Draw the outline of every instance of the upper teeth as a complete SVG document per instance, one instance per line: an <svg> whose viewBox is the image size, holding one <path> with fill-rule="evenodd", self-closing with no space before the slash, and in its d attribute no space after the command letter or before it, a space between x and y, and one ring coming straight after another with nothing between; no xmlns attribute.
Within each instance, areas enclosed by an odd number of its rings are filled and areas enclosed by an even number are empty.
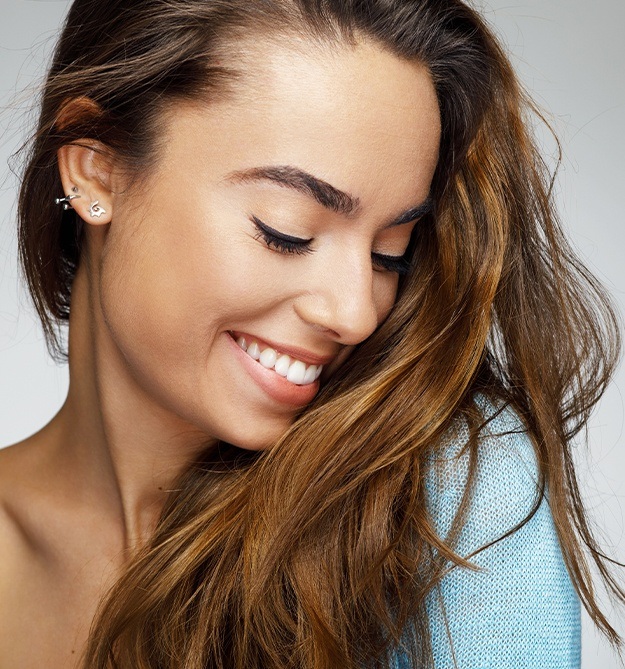
<svg viewBox="0 0 625 669"><path fill-rule="evenodd" d="M239 336L236 341L240 347L267 369L272 369L292 383L300 385L306 385L315 381L321 373L324 365L308 365L301 361L284 354L282 354L269 347L261 348L259 344L252 339L249 343L243 336Z"/></svg>

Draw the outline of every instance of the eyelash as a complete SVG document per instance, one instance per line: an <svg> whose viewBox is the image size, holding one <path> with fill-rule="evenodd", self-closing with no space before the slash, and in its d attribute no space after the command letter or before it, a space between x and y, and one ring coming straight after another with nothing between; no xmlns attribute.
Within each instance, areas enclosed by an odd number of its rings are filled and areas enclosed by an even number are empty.
<svg viewBox="0 0 625 669"><path fill-rule="evenodd" d="M254 216L252 216L252 221L258 231L254 239L262 239L267 246L281 253L290 253L300 255L305 255L315 251L309 246L312 239L308 240L303 240L298 238L285 235L271 228ZM372 253L372 259L376 265L387 271L394 272L401 276L407 275L412 268L412 263L404 257L390 256L382 254Z"/></svg>

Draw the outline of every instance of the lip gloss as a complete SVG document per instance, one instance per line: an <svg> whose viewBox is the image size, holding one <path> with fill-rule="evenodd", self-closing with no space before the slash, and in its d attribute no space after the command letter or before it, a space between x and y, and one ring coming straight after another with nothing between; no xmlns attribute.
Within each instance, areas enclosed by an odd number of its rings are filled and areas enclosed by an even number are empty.
<svg viewBox="0 0 625 669"><path fill-rule="evenodd" d="M319 389L319 379L307 385L298 385L289 381L272 370L264 367L245 352L241 348L229 333L225 333L233 352L251 379L270 397L279 403L297 407L303 406L313 400Z"/></svg>

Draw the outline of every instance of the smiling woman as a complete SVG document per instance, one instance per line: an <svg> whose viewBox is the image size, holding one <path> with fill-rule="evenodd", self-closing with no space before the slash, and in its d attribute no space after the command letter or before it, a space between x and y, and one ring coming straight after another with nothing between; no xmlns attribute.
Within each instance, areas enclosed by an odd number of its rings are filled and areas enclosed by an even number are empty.
<svg viewBox="0 0 625 669"><path fill-rule="evenodd" d="M357 344L367 339L387 316L394 302L399 273L416 219L388 228L386 222L427 199L438 155L440 124L436 95L427 71L369 45L337 50L329 60L321 50L306 57L290 42L270 47L257 40L249 46L254 63L234 96L218 104L179 102L168 109L162 122L159 160L141 180L140 188L128 182L127 167L107 155L105 145L86 140L59 148L59 167L64 191L86 194L70 205L93 229L89 258L99 258L92 274L78 270L73 289L73 307L80 310L79 283L85 282L84 301L90 302L88 285L96 281L102 325L96 332L98 348L104 356L100 394L133 395L137 375L159 396L159 407L171 413L169 421L186 421L207 436L248 448L265 448L278 439L294 419L294 411L312 400L321 383L315 378L305 385L302 364L324 358L326 380ZM260 367L273 367L270 353L251 365L227 348L232 330L258 344L276 342L276 354L294 346L301 350L286 377ZM306 176L302 167L257 167L273 156L288 158L326 177ZM376 89L358 93L365 71L377 71ZM98 200L107 212L96 220L89 213L89 203ZM326 111L341 95L341 112L329 117ZM359 203L329 182L359 193ZM63 111L65 118L80 113L67 103ZM363 128L370 140L366 147L362 140ZM264 90L258 81L272 82ZM124 225L107 227L115 220Z"/></svg>
<svg viewBox="0 0 625 669"><path fill-rule="evenodd" d="M571 253L556 221L544 172L522 119L531 106L520 93L508 61L479 16L460 0L270 0L254 3L241 0L74 0L46 80L39 123L25 161L19 204L21 262L52 353L69 359L71 389L54 420L26 440L0 452L0 538L2 549L0 635L0 667L206 669L358 669L366 667L573 668L579 665L580 601L615 645L621 641L597 605L584 545L617 600L625 598L593 541L580 500L569 446L610 379L620 344L616 318L600 286ZM62 351L58 327L69 322L69 351Z"/></svg>

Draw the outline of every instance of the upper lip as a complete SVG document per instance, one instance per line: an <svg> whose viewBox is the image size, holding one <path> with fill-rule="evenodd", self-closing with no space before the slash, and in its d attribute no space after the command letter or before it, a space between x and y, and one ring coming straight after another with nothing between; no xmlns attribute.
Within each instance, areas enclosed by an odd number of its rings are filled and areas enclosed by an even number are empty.
<svg viewBox="0 0 625 669"><path fill-rule="evenodd" d="M235 340L241 337L245 338L248 344L255 340L261 347L264 345L273 349L279 353L288 355L307 364L320 365L326 365L336 358L337 354L325 355L320 355L309 351L303 348L287 345L254 335L239 331L229 331Z"/></svg>

